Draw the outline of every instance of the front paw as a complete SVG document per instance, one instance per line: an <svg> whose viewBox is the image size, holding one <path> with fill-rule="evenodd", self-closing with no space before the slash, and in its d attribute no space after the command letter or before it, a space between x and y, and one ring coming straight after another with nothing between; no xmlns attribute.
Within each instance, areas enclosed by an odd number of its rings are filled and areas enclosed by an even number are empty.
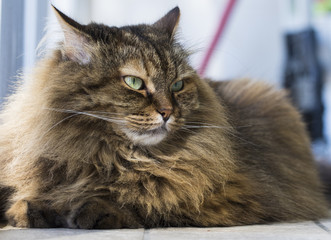
<svg viewBox="0 0 331 240"><path fill-rule="evenodd" d="M10 225L14 226L15 227L26 228L30 227L30 224L29 219L27 214L28 210L28 202L24 200L20 200L13 204L10 208L6 213L6 217Z"/></svg>
<svg viewBox="0 0 331 240"><path fill-rule="evenodd" d="M40 228L61 227L66 227L64 219L55 211L46 207L43 203L34 203L23 200L20 200L13 204L10 209L6 212L6 216L9 222L9 224L15 227L26 228Z"/></svg>
<svg viewBox="0 0 331 240"><path fill-rule="evenodd" d="M142 227L131 215L129 211L120 211L104 202L99 200L89 201L85 203L78 208L73 210L69 219L69 227L73 228L86 229L107 229L130 228L137 228Z"/></svg>

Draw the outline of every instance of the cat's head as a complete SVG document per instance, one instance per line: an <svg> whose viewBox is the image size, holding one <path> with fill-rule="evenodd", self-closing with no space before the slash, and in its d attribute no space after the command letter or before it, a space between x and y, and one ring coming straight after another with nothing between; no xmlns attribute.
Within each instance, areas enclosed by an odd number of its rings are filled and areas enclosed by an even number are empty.
<svg viewBox="0 0 331 240"><path fill-rule="evenodd" d="M195 72L188 64L188 54L174 38L180 15L179 9L175 8L155 23L150 25L137 25L118 28L93 23L86 25L81 25L65 15L55 8L55 12L62 28L64 35L64 40L57 53L57 65L52 71L48 88L51 98L49 108L60 111L75 114L70 120L83 115L95 120L104 121L104 124L110 124L115 132L137 145L155 145L172 135L181 128L199 106L198 86L199 79Z"/></svg>

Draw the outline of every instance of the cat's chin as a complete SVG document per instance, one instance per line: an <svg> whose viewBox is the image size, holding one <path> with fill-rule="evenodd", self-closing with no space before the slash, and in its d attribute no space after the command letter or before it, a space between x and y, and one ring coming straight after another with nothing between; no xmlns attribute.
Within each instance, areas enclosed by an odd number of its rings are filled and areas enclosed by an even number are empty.
<svg viewBox="0 0 331 240"><path fill-rule="evenodd" d="M166 138L167 134L167 130L160 128L161 129L151 130L153 131L148 131L141 133L133 131L128 130L124 130L125 133L128 138L135 144L140 145L144 145L146 146L151 145L155 145L159 143Z"/></svg>

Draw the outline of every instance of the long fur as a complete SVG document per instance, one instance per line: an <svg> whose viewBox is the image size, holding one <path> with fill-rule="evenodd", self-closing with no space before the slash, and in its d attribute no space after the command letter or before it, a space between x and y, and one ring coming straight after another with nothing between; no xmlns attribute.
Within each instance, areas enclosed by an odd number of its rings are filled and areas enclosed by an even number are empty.
<svg viewBox="0 0 331 240"><path fill-rule="evenodd" d="M292 106L283 91L277 91L265 84L244 79L225 82L216 82L200 79L188 64L186 51L174 40L172 30L177 22L173 19L168 23L167 18L179 17L176 9L156 24L125 27L120 29L94 24L82 26L75 22L66 20L87 45L79 46L79 52L64 44L40 62L32 73L10 98L0 117L0 185L16 190L6 198L6 216L12 225L24 227L118 228L127 227L196 226L228 226L283 221L316 219L326 216L327 208L310 149L310 143L299 113ZM122 131L123 127L135 129L139 126L144 130L155 123L156 110L165 98L172 103L174 119L168 136L158 144L143 145L132 140ZM119 80L119 70L125 66L146 77L146 85L154 87L155 93L147 93L131 90ZM174 78L186 80L183 91L170 95L167 90ZM91 55L91 63L80 62L80 57L84 58ZM164 32L159 28L169 23ZM75 36L70 35L70 41L75 41Z"/></svg>

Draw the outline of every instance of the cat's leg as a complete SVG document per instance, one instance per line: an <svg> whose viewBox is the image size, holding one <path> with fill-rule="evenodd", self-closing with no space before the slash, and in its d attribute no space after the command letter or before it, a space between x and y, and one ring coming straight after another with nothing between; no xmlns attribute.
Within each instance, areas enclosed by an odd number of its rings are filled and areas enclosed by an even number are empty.
<svg viewBox="0 0 331 240"><path fill-rule="evenodd" d="M6 213L6 217L8 220L9 224L16 227L20 227L24 228L28 227L33 228L39 228L62 227L66 227L66 223L64 217L60 216L55 210L49 208L46 203L23 200L19 200L10 207Z"/></svg>
<svg viewBox="0 0 331 240"><path fill-rule="evenodd" d="M89 229L104 229L127 228L139 228L144 226L139 222L137 216L130 211L124 208L120 208L116 205L104 200L97 198L93 198L83 203L77 204L77 206L72 209L70 214L68 218L68 224L70 228Z"/></svg>
<svg viewBox="0 0 331 240"><path fill-rule="evenodd" d="M28 209L28 205L27 201L23 200L21 200L19 201L14 203L9 209L6 213L6 217L10 225L14 226L15 227L30 227L30 223L29 222L27 213Z"/></svg>

